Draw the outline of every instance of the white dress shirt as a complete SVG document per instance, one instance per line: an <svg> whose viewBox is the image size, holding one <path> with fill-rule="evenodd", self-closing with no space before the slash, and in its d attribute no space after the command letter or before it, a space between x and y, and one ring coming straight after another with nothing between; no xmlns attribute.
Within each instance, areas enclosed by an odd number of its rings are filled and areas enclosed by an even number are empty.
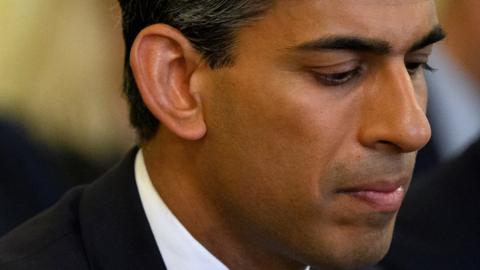
<svg viewBox="0 0 480 270"><path fill-rule="evenodd" d="M158 247L168 270L229 270L226 266L214 256L193 237L180 222L169 209L156 191L148 174L145 164L142 151L140 149L136 155L135 164L135 177L141 201Z"/></svg>

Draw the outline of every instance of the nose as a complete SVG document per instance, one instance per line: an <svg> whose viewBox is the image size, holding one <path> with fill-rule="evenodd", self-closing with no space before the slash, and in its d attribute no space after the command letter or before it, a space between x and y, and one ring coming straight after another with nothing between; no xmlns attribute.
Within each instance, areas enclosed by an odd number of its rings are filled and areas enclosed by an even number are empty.
<svg viewBox="0 0 480 270"><path fill-rule="evenodd" d="M391 148L401 152L413 152L419 150L429 141L431 134L431 129L425 114L426 100L426 86L423 77L416 79L415 84L407 71L402 60L401 64L399 63L390 65L378 72L369 87L369 89L366 89L362 106L361 125L359 131L359 139L362 144L370 148L378 149Z"/></svg>

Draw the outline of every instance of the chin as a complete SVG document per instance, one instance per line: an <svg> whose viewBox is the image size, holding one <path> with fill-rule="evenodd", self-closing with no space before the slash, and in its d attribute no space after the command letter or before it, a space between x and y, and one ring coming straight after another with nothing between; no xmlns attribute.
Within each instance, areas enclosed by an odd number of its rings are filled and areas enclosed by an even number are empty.
<svg viewBox="0 0 480 270"><path fill-rule="evenodd" d="M309 264L313 267L311 269L347 270L357 270L361 268L377 264L387 253L391 244L393 228L393 222L382 229L378 228L360 229L352 229L341 232L337 231L339 234L331 238L328 250L323 250L323 255L319 249L317 254L312 256Z"/></svg>
<svg viewBox="0 0 480 270"><path fill-rule="evenodd" d="M355 253L346 254L346 256L341 258L336 258L327 262L324 261L319 263L311 263L311 270L329 269L330 270L356 270L361 269L365 267L372 266L376 264L385 256L388 251L389 244L385 247L375 248L359 251Z"/></svg>

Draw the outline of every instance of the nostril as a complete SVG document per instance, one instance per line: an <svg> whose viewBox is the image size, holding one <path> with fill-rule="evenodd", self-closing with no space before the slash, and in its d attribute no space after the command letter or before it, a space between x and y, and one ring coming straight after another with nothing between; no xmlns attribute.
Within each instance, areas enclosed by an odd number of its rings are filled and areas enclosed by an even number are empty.
<svg viewBox="0 0 480 270"><path fill-rule="evenodd" d="M405 152L401 145L399 145L392 140L393 141L385 140L377 140L375 144L375 149L379 151L386 152L396 153L401 152Z"/></svg>

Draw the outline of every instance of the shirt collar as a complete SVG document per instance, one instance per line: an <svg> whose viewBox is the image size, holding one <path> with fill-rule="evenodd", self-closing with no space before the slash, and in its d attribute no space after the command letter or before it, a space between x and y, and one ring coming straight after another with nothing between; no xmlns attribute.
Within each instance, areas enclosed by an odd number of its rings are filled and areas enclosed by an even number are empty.
<svg viewBox="0 0 480 270"><path fill-rule="evenodd" d="M168 270L169 269L200 270L228 270L228 268L214 256L193 237L174 215L167 206L156 191L147 172L141 148L137 154L135 160L135 178L141 201L156 242Z"/></svg>

